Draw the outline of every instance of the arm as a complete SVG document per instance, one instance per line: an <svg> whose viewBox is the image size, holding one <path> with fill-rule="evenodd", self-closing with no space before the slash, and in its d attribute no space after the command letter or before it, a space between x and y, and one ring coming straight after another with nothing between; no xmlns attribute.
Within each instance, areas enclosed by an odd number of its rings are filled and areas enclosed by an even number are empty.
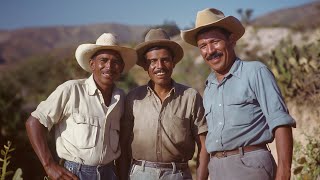
<svg viewBox="0 0 320 180"><path fill-rule="evenodd" d="M291 165L292 161L293 145L292 128L289 126L280 126L275 129L275 134L276 146L278 157L278 166L276 175L276 179L279 180L284 180L288 179L289 180L291 175Z"/></svg>
<svg viewBox="0 0 320 180"><path fill-rule="evenodd" d="M37 119L32 116L30 116L26 122L26 128L28 137L33 148L41 162L49 178L54 180L57 179L78 179L76 176L64 168L60 166L55 162L51 153L48 146L46 136L46 129Z"/></svg>
<svg viewBox="0 0 320 180"><path fill-rule="evenodd" d="M208 178L208 171L209 155L206 150L205 145L205 143L206 133L201 133L196 140L197 145L198 149L197 162L197 168L196 172L197 176L197 180L207 180Z"/></svg>

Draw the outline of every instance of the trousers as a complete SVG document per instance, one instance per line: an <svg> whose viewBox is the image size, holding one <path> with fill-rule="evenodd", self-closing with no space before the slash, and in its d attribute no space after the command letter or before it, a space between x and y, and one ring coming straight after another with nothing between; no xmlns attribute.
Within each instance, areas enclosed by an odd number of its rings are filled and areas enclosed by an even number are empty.
<svg viewBox="0 0 320 180"><path fill-rule="evenodd" d="M192 180L192 176L189 168L181 169L177 169L174 162L173 164L172 162L172 168L160 168L146 167L143 163L140 167L140 165L132 164L130 170L129 179L132 180Z"/></svg>
<svg viewBox="0 0 320 180"><path fill-rule="evenodd" d="M64 166L65 168L74 174L81 180L116 180L118 179L115 173L115 167L113 162L110 163L105 165L100 166L93 166L85 165L77 163L70 161L65 161Z"/></svg>
<svg viewBox="0 0 320 180"><path fill-rule="evenodd" d="M272 180L275 178L277 166L271 152L265 149L261 149L242 154L238 154L220 158L216 157L210 157L210 161L208 166L210 179L219 180L227 179L228 180Z"/></svg>

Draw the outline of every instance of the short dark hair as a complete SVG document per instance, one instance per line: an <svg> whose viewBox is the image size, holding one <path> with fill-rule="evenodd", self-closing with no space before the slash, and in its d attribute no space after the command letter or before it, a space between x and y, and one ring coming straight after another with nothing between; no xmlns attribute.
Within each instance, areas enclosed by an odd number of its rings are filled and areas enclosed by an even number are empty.
<svg viewBox="0 0 320 180"><path fill-rule="evenodd" d="M213 26L211 27L205 28L199 31L196 35L196 39L197 39L199 35L207 32L212 30L216 30L220 32L228 39L229 37L232 33L226 29L221 27Z"/></svg>
<svg viewBox="0 0 320 180"><path fill-rule="evenodd" d="M170 48L166 46L156 46L152 47L148 49L144 52L144 57L145 57L147 53L151 51L156 50L164 49L168 51L172 57L173 60L174 58L174 54L171 48Z"/></svg>

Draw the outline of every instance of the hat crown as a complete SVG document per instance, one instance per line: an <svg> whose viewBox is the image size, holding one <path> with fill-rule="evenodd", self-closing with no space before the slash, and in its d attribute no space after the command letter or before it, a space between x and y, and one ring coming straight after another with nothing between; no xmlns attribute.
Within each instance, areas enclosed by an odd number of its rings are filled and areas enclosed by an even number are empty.
<svg viewBox="0 0 320 180"><path fill-rule="evenodd" d="M224 18L226 18L225 17L224 13L219 10L212 8L208 8L203 10L197 13L196 22L196 27L198 27L212 23L220 20Z"/></svg>
<svg viewBox="0 0 320 180"><path fill-rule="evenodd" d="M116 36L110 33L103 33L96 41L96 45L111 46L116 46L118 45L118 41Z"/></svg>
<svg viewBox="0 0 320 180"><path fill-rule="evenodd" d="M146 34L145 38L145 42L155 40L170 40L170 37L168 35L163 29L159 28L160 29L152 29Z"/></svg>

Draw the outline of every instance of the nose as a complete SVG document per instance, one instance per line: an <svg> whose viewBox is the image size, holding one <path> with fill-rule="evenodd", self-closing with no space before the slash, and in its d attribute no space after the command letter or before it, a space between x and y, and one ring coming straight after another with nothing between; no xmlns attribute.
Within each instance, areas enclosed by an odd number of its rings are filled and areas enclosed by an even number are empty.
<svg viewBox="0 0 320 180"><path fill-rule="evenodd" d="M210 55L215 52L215 48L213 44L212 45L211 43L207 45L207 54Z"/></svg>
<svg viewBox="0 0 320 180"><path fill-rule="evenodd" d="M160 69L161 68L164 66L164 62L163 61L159 59L158 61L157 59L156 67Z"/></svg>
<svg viewBox="0 0 320 180"><path fill-rule="evenodd" d="M111 61L109 59L107 62L106 60L105 67L105 68L110 69L111 67Z"/></svg>

